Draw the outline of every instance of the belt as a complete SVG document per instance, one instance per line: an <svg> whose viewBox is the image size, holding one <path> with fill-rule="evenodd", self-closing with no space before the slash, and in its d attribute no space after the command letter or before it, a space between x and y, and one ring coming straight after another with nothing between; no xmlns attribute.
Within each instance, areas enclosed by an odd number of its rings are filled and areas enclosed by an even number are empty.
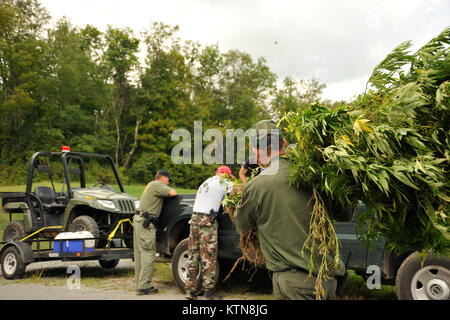
<svg viewBox="0 0 450 320"><path fill-rule="evenodd" d="M142 217L145 217L145 213L147 212L143 212L137 211L135 215ZM148 213L148 216L149 214L151 218L156 220L157 219L155 215Z"/></svg>
<svg viewBox="0 0 450 320"><path fill-rule="evenodd" d="M302 268L298 267L292 267L284 269L277 271L273 271L276 272L301 272L306 273L310 274L308 273L310 272Z"/></svg>
<svg viewBox="0 0 450 320"><path fill-rule="evenodd" d="M193 212L193 214L196 214L200 216L210 216L210 214L209 213L197 212Z"/></svg>

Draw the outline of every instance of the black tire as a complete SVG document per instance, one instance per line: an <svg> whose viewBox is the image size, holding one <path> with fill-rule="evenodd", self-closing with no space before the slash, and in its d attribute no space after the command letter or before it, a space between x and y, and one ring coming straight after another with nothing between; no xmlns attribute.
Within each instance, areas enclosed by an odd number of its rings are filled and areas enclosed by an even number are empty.
<svg viewBox="0 0 450 320"><path fill-rule="evenodd" d="M188 254L188 247L189 239L187 238L180 242L175 249L172 256L172 273L175 281L177 285L180 289L184 291L185 289L187 278L186 279L187 273L187 263L186 265ZM201 270L197 279L197 292L200 292L202 285ZM216 270L216 277L215 281L218 282L220 270L219 262L217 259Z"/></svg>
<svg viewBox="0 0 450 320"><path fill-rule="evenodd" d="M120 261L120 259L117 259L113 260L98 260L101 267L105 269L112 269L116 267ZM110 243L110 247L113 248L117 247L116 246L114 242L115 241L111 241Z"/></svg>
<svg viewBox="0 0 450 320"><path fill-rule="evenodd" d="M419 256L418 252L414 252L405 259L400 266L397 272L396 279L396 291L398 299L403 300L450 300L450 259L445 257L438 258L429 253L424 262L422 257Z"/></svg>
<svg viewBox="0 0 450 320"><path fill-rule="evenodd" d="M105 269L111 269L115 268L118 264L120 260L121 259L116 259L114 260L98 260L101 267Z"/></svg>
<svg viewBox="0 0 450 320"><path fill-rule="evenodd" d="M82 231L86 231L90 232L93 236L95 238L99 238L100 233L98 225L96 221L91 217L86 215L83 215L78 217L73 220L69 227L69 231L72 232ZM98 247L99 244L99 240L95 240L95 247Z"/></svg>
<svg viewBox="0 0 450 320"><path fill-rule="evenodd" d="M15 279L22 278L25 273L26 266L23 260L22 256L19 251L15 246L9 246L4 252L1 257L1 268L4 279Z"/></svg>
<svg viewBox="0 0 450 320"><path fill-rule="evenodd" d="M3 235L3 241L6 242L18 241L23 238L26 234L25 229L25 225L24 221L13 221L8 224L4 230Z"/></svg>

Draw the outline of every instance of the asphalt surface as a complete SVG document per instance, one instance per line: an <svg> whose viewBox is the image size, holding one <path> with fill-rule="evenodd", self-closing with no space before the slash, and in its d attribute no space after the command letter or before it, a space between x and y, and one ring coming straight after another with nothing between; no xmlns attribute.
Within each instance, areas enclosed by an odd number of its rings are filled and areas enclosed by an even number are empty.
<svg viewBox="0 0 450 320"><path fill-rule="evenodd" d="M0 300L184 300L184 296L179 289L172 285L163 284L159 287L161 291L157 294L140 296L136 295L134 288L134 280L129 275L126 283L121 282L117 284L123 288L97 288L95 284L85 285L83 282L83 270L91 269L101 272L100 268L97 261L71 262L52 261L50 262L44 262L34 263L27 266L25 279L17 280L8 280L0 276ZM121 260L119 264L116 268L119 271L132 273L134 269L134 263L130 260ZM68 268L74 265L80 267L81 273L80 280L78 283L72 276L75 272L67 273ZM37 277L32 275L37 273L44 269L50 276ZM108 279L102 278L99 283L107 283ZM51 278L56 278L56 283L51 283Z"/></svg>
<svg viewBox="0 0 450 320"><path fill-rule="evenodd" d="M108 290L82 287L79 289L70 289L67 287L61 286L49 287L39 284L8 284L0 287L0 300L184 300L184 296L182 294L173 292L167 292L150 295L140 296L125 290Z"/></svg>

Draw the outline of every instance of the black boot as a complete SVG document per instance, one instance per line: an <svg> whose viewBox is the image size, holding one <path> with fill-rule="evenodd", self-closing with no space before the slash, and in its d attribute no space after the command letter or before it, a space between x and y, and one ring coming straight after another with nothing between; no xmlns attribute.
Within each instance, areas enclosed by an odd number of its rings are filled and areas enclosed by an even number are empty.
<svg viewBox="0 0 450 320"><path fill-rule="evenodd" d="M145 289L138 289L137 291L137 295L146 295L158 293L159 290L156 288L152 286L152 287Z"/></svg>
<svg viewBox="0 0 450 320"><path fill-rule="evenodd" d="M203 295L203 300L222 300L223 298L223 297L219 295L214 291L216 290L206 290L204 294Z"/></svg>
<svg viewBox="0 0 450 320"><path fill-rule="evenodd" d="M185 298L189 300L197 300L198 296L199 295L195 292L191 292L193 291L186 290Z"/></svg>

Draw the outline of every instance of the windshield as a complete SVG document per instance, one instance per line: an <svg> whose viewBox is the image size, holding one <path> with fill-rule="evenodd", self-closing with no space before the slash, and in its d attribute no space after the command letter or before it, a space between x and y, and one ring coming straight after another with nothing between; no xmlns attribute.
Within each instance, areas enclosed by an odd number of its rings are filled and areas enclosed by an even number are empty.
<svg viewBox="0 0 450 320"><path fill-rule="evenodd" d="M102 187L106 186L120 192L123 188L113 163L110 157L96 154L68 153L36 153L32 159L28 180L27 188L27 192L34 192L37 185L51 187L54 191L60 195L67 194L74 189L94 187Z"/></svg>

